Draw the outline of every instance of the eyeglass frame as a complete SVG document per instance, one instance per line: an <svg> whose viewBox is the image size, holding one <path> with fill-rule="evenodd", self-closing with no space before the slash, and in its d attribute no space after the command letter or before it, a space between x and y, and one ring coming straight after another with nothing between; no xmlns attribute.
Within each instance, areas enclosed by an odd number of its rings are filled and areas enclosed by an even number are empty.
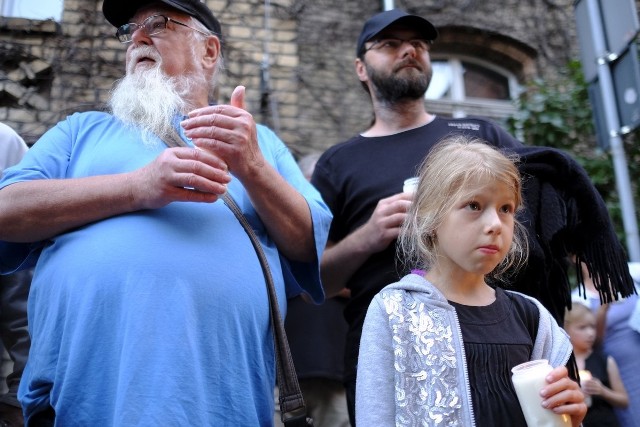
<svg viewBox="0 0 640 427"><path fill-rule="evenodd" d="M422 51L426 52L430 51L431 44L433 44L433 40L424 39L420 38L402 39L398 37L384 37L379 39L373 40L369 40L373 42L369 47L363 48L362 55L371 50L382 50L385 46L375 47L382 43L391 40L400 42L400 44L392 50L397 50L402 47L406 43L410 44L416 51L424 50ZM423 49L414 45L415 42L423 43L423 41L425 45L424 49Z"/></svg>
<svg viewBox="0 0 640 427"><path fill-rule="evenodd" d="M148 17L140 24L133 22L121 25L116 31L115 37L122 43L125 44L131 43L133 39L133 34L138 30L143 29L148 36L153 36L161 33L165 31L169 22L188 28L207 36L213 35L212 33L208 33L193 27L162 14L157 14ZM159 31L151 32L148 30L147 25L152 20L159 17L164 18L164 26ZM135 26L133 30L128 33L128 40L123 40L120 34L124 27Z"/></svg>

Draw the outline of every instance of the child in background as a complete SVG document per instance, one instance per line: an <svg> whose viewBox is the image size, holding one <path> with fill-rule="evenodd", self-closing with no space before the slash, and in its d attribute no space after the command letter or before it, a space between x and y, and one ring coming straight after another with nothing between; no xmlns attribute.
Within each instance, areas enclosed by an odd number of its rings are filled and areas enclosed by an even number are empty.
<svg viewBox="0 0 640 427"><path fill-rule="evenodd" d="M640 427L640 322L634 322L634 318L640 320L640 317L634 317L634 313L640 313L640 262L629 262L628 266L635 285L637 294L609 303L602 304L599 293L589 271L584 264L581 265L582 273L582 279L586 293L577 286L572 295L572 300L577 300L590 307L596 318L596 347L600 345L601 350L613 358L618 366L623 383L629 397L629 403L626 408L614 407L620 427Z"/></svg>
<svg viewBox="0 0 640 427"><path fill-rule="evenodd" d="M582 303L574 301L571 310L567 310L565 316L564 327L570 337L580 374L583 391L591 401L585 418L583 422L583 427L617 427L619 424L613 408L615 407L624 408L628 406L628 396L623 383L615 360L601 351L598 347L593 348L596 340L596 317L588 307Z"/></svg>
<svg viewBox="0 0 640 427"><path fill-rule="evenodd" d="M383 289L373 300L367 312L361 341L356 390L356 418L358 426L399 426L428 425L527 426L511 380L511 367L535 359L548 359L554 369L547 377L548 384L540 391L544 407L560 414L568 414L574 426L579 426L587 410L579 385L569 377L566 366L572 353L570 339L543 306L534 299L490 285L527 260L527 251L523 229L514 216L522 206L520 174L513 161L482 141L453 136L435 146L420 168L418 189L399 237L400 248L411 268L421 268L425 274L410 274Z"/></svg>

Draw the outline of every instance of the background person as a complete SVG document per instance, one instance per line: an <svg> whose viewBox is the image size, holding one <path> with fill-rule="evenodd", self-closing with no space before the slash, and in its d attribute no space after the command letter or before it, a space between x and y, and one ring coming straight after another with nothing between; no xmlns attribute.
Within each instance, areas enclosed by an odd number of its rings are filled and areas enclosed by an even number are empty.
<svg viewBox="0 0 640 427"><path fill-rule="evenodd" d="M618 366L623 383L628 395L629 402L627 408L617 407L613 408L621 427L640 427L640 357L640 325L633 326L634 313L640 311L640 300L637 294L629 296L618 301L602 304L592 276L586 266L581 266L584 290L579 287L574 290L573 298L583 302L589 306L597 318L597 326L603 351L614 358ZM640 263L629 263L628 266L638 291L640 291Z"/></svg>
<svg viewBox="0 0 640 427"><path fill-rule="evenodd" d="M266 286L258 259L247 235L229 208L218 198L226 192L234 198L259 237L268 258L282 310L286 312L286 296L307 292L312 300L321 303L323 296L319 278L319 261L331 216L315 189L304 178L287 147L269 130L256 124L244 107L244 87L236 87L229 105L208 105L222 64L220 24L205 4L197 0L104 0L103 11L107 20L117 28L117 38L127 44L126 75L114 88L110 102L111 114L95 112L76 113L49 130L30 150L19 165L8 170L0 184L0 238L14 268L38 255L29 302L29 325L33 347L18 391L28 425L92 425L252 426L273 424L274 348ZM10 270L9 258L1 255L3 271Z"/></svg>
<svg viewBox="0 0 640 427"><path fill-rule="evenodd" d="M18 385L28 356L30 342L27 325L27 301L32 274L32 270L25 270L10 275L0 276L0 334L4 351L1 369L2 380L6 382L6 392L0 395L0 425L13 426L19 426L23 425L22 411L17 398ZM0 178L5 169L18 163L29 148L22 138L10 127L0 122Z"/></svg>
<svg viewBox="0 0 640 427"><path fill-rule="evenodd" d="M602 352L600 348L595 346L596 340L596 317L587 306L579 302L572 304L571 310L567 310L565 317L564 328L570 337L580 374L581 387L587 398L588 411L582 425L586 427L592 427L619 426L613 407L624 408L628 405L628 396L621 378L617 363L613 357Z"/></svg>
<svg viewBox="0 0 640 427"><path fill-rule="evenodd" d="M29 148L21 137L9 126L0 122L0 172L7 168L16 164L20 161Z"/></svg>

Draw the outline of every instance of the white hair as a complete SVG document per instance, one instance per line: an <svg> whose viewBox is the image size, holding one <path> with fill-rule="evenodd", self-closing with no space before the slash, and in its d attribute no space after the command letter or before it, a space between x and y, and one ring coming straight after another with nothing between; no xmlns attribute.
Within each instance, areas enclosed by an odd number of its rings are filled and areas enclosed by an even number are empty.
<svg viewBox="0 0 640 427"><path fill-rule="evenodd" d="M112 91L109 106L113 115L119 119L129 127L140 131L143 143L153 146L159 143L155 135L163 139L172 132L173 122L176 114L184 113L194 107L189 105L186 100L190 85L190 80L188 76L169 77L162 70L162 61L160 56L152 46L142 46L131 52L131 57L125 77L118 81ZM135 69L137 58L145 55L155 60L155 65L151 68Z"/></svg>

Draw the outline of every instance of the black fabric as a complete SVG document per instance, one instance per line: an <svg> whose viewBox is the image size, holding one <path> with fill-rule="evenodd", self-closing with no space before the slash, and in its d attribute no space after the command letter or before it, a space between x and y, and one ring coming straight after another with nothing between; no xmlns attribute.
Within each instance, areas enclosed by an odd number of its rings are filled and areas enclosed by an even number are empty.
<svg viewBox="0 0 640 427"><path fill-rule="evenodd" d="M507 294L502 289L496 288L496 301L487 306L468 306L450 302L457 312L463 337L475 421L477 426L527 426L511 378L511 368L519 364L530 360L539 324L539 312L534 303L519 295Z"/></svg>
<svg viewBox="0 0 640 427"><path fill-rule="evenodd" d="M52 406L47 406L45 409L32 415L29 419L25 424L25 427L53 427L55 424L56 415L55 411Z"/></svg>
<svg viewBox="0 0 640 427"><path fill-rule="evenodd" d="M591 396L592 401L591 405L588 409L587 414L583 422L583 427L618 427L619 424L613 408L607 401L598 396ZM607 368L607 355L598 349L594 349L591 355L586 359L585 364L586 370L590 371L593 377L599 379L606 387L610 388L610 383Z"/></svg>
<svg viewBox="0 0 640 427"><path fill-rule="evenodd" d="M27 301L33 274L33 270L26 270L7 275L0 275L0 335L4 346L13 362L13 370L6 378L8 393L0 397L1 402L18 407L17 392L22 373L26 364L30 347L30 338L28 330L27 311Z"/></svg>
<svg viewBox="0 0 640 427"><path fill-rule="evenodd" d="M520 146L519 142L498 126L486 120L474 118L456 119L436 117L432 122L419 128L388 136L366 138L358 136L328 149L318 161L311 181L320 192L334 215L331 227L329 239L335 242L339 241L359 227L369 219L379 200L402 191L404 180L415 175L420 164L432 146L448 135L461 133L484 139L499 147L514 148ZM369 258L346 284L351 291L351 297L344 312L349 326L345 356L345 380L355 379L360 337L365 314L373 296L385 286L398 280L407 271L399 271L396 267L395 241L387 249Z"/></svg>
<svg viewBox="0 0 640 427"><path fill-rule="evenodd" d="M603 302L608 302L618 298L613 294L618 291L623 298L636 292L628 268L626 254L615 232L605 204L584 169L570 156L562 151L546 147L521 147L515 151L520 155L520 170L524 180L523 191L526 208L518 218L528 228L529 248L529 261L514 279L516 289L539 300L552 314L559 324L563 324L565 308L571 306L571 290L567 271L569 256L575 254L577 261L586 263ZM584 283L581 276L581 269L576 269L578 273L578 283Z"/></svg>
<svg viewBox="0 0 640 427"><path fill-rule="evenodd" d="M348 412L350 423L352 427L356 427L355 419L356 383L355 377L352 378L344 382L345 391L347 403Z"/></svg>
<svg viewBox="0 0 640 427"><path fill-rule="evenodd" d="M319 378L342 382L344 370L344 351L347 326L343 313L346 303L346 299L337 297L326 299L323 304L319 305L307 303L299 296L288 300L287 313L284 324L289 343L291 353L299 380Z"/></svg>

